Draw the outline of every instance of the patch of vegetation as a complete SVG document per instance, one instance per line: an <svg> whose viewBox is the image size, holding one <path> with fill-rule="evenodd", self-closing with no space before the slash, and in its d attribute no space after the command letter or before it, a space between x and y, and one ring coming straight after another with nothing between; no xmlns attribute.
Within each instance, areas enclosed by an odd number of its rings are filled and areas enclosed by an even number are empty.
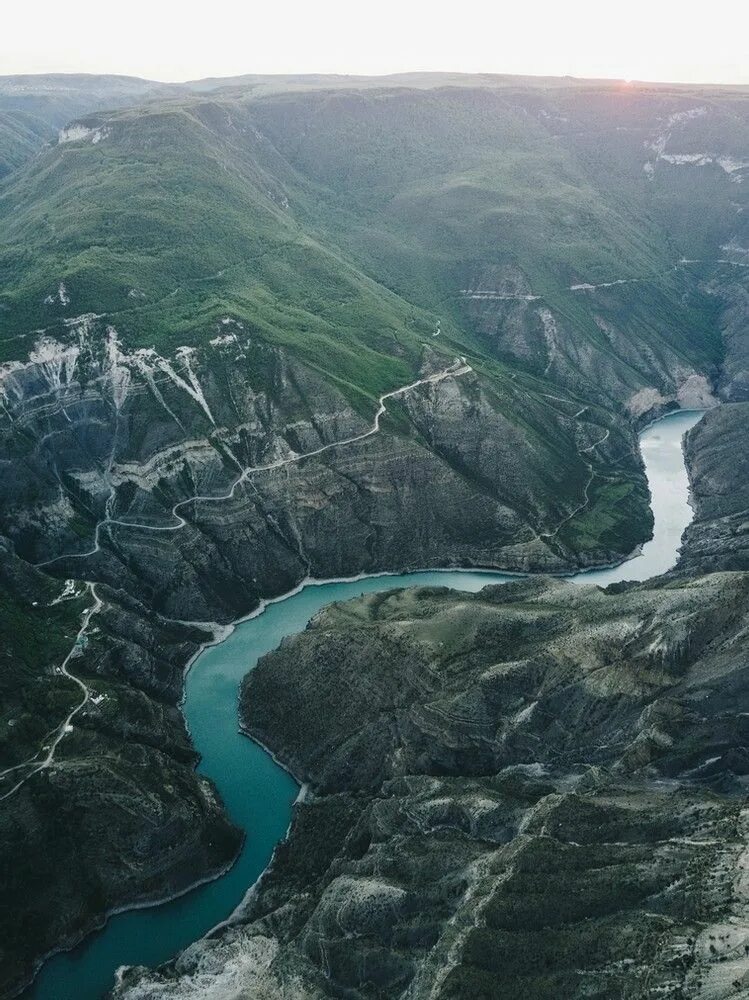
<svg viewBox="0 0 749 1000"><path fill-rule="evenodd" d="M38 750L46 734L59 725L69 710L80 698L78 688L70 681L53 673L72 649L80 624L80 615L91 599L81 593L54 605L28 602L10 592L3 585L0 589L0 736L0 768L13 765L33 754Z"/></svg>
<svg viewBox="0 0 749 1000"><path fill-rule="evenodd" d="M561 528L560 535L572 547L579 550L596 549L606 550L613 545L620 545L622 552L632 551L642 539L641 517L640 512L648 500L647 490L642 482L627 478L613 482L594 480L589 489L591 500L589 507L579 513Z"/></svg>

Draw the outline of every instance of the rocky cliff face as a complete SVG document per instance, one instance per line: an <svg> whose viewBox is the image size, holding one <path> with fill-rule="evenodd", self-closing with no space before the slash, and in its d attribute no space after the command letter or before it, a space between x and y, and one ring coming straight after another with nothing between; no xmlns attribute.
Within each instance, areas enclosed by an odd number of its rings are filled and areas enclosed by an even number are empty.
<svg viewBox="0 0 749 1000"><path fill-rule="evenodd" d="M665 337L642 350L632 349L640 330L667 308L662 292L636 279L623 279L597 284L574 280L567 290L569 312L551 308L542 295L534 294L526 284L519 291L514 267L484 267L479 274L469 279L469 288L460 291L466 318L495 353L511 364L526 366L585 398L606 406L606 399L617 399L632 420L646 422L676 406L684 408L706 408L716 405L711 367L697 368L687 360L679 345ZM680 273L677 283L688 287L692 279Z"/></svg>
<svg viewBox="0 0 749 1000"><path fill-rule="evenodd" d="M685 452L690 475L691 499L694 510L694 520L687 530L679 566L681 570L707 572L717 569L742 570L749 569L749 449L747 443L749 432L749 403L726 404L706 415L687 436Z"/></svg>
<svg viewBox="0 0 749 1000"><path fill-rule="evenodd" d="M426 588L365 597L323 610L304 633L285 642L247 677L242 696L244 724L307 782L313 794L298 808L289 842L225 930L193 947L157 974L132 969L114 995L127 1000L239 995L397 997L718 997L739 996L745 985L749 906L743 871L745 863L746 685L744 638L749 612L749 582L744 574L720 574L677 585L642 585L613 592L540 580L487 588L476 596Z"/></svg>
<svg viewBox="0 0 749 1000"><path fill-rule="evenodd" d="M8 363L2 375L4 452L19 474L2 482L2 528L22 558L56 575L98 579L179 617L228 620L252 608L260 595L281 593L307 574L321 576L440 563L497 565L508 569L559 568L622 557L642 534L641 524L645 492L632 429L614 423L609 413L561 398L552 406L544 396L486 378L463 362L426 353L421 374L388 394L383 405L360 399L356 408L342 392L284 352L237 333L219 336L204 350L185 349L166 359L153 350L123 351L113 328L101 332L95 319L83 317L66 343L43 336L24 363ZM603 496L605 469L616 462L631 485L608 531L584 551L563 526L577 507L611 506ZM332 530L340 532L334 554L329 543ZM522 400L524 427L515 412Z"/></svg>

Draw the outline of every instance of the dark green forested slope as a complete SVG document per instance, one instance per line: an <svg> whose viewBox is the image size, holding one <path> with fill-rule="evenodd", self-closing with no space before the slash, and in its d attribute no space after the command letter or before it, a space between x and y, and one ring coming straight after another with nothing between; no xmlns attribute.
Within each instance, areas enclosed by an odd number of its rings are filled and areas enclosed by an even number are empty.
<svg viewBox="0 0 749 1000"><path fill-rule="evenodd" d="M553 377L567 374L548 370L550 339L537 314L548 307L578 352L600 358L611 372L613 395L636 390L655 365L641 362L646 351L664 360L664 347L685 365L708 371L720 357L713 301L696 295L694 275L681 258L720 254L743 190L729 174L710 170L674 204L673 173L664 162L651 180L642 137L658 130L671 107L688 107L695 98L659 94L619 107L615 94L600 96L443 88L429 91L406 90L307 92L256 97L232 90L213 100L190 99L85 119L79 137L55 146L7 186L0 201L3 326L14 336L86 312L106 313L128 342L162 347L200 340L209 323L226 312L256 324L261 334L320 360L330 350L341 353L332 369L366 382L342 356L345 346L391 357L396 334L407 357L441 319L444 333L481 349ZM747 147L746 105L736 98L711 126L737 155ZM611 282L592 309L590 293L570 286ZM627 342L623 347L605 328L610 322ZM692 197L695 186L712 213ZM470 293L494 293L494 299L470 298ZM60 281L70 302L59 302Z"/></svg>
<svg viewBox="0 0 749 1000"><path fill-rule="evenodd" d="M616 91L438 87L418 90L398 88L267 93L221 90L214 96L154 100L133 109L84 116L0 188L0 348L7 360L26 358L41 335L74 346L93 315L99 344L111 327L126 350L154 350L167 358L186 345L206 350L225 324L315 370L364 415L371 414L378 396L416 378L427 362L433 369L464 355L497 398L505 418L530 440L539 435L539 465L555 469L555 493L576 495L585 507L586 461L560 432L555 418L536 420L535 404L600 407L596 421L608 428L612 411L639 420L671 406L709 403L722 356L718 297L701 292L693 266L681 263L688 253L721 253L719 245L706 249L702 232L688 239L675 232L659 194L662 165L652 169L643 134L658 146L665 116L702 127L703 116L690 115L695 95L655 91L619 106ZM636 542L624 522L644 524L642 491L629 492L627 502L605 485L608 475L637 479L637 465L617 447L612 454L595 453L608 467L587 492L598 513L585 526L564 523L561 537L576 550L599 550L603 531L619 535L619 552ZM730 175L720 168L702 172L703 199L715 198L723 241L734 236L722 219L726 183L742 194ZM746 108L734 97L730 116L719 102L712 127L742 156L747 134L734 126ZM628 156L617 148L596 160L592 143L604 123L629 135ZM588 454L596 438L584 438Z"/></svg>

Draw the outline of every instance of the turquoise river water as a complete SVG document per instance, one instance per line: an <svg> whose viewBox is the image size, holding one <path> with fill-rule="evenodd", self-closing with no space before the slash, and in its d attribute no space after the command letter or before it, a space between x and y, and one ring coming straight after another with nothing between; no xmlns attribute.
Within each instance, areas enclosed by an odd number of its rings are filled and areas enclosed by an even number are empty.
<svg viewBox="0 0 749 1000"><path fill-rule="evenodd" d="M43 967L28 995L35 1000L96 1000L112 987L116 969L123 965L159 965L228 917L269 863L274 847L288 831L293 805L299 791L297 784L263 749L238 731L238 687L244 675L286 636L300 631L323 606L366 593L419 585L438 585L474 592L488 584L508 581L509 575L496 572L450 570L376 576L340 582L311 582L286 598L268 604L263 613L239 623L225 640L200 652L187 676L183 709L194 744L201 755L199 770L214 781L234 823L247 833L240 857L226 874L165 903L112 915L105 928L71 951L54 956ZM676 562L682 532L692 519L681 441L684 433L700 419L702 411L681 411L660 419L641 432L640 443L649 483L655 525L653 539L644 546L641 554L619 566L582 572L571 578L576 582L603 585L622 580L644 580L670 569Z"/></svg>

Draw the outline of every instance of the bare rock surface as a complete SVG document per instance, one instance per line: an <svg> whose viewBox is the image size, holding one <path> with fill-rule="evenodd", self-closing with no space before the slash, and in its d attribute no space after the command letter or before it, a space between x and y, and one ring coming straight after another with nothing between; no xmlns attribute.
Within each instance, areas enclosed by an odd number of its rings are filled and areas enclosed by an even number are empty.
<svg viewBox="0 0 749 1000"><path fill-rule="evenodd" d="M302 634L286 641L248 676L241 696L244 725L312 788L271 868L225 929L195 945L157 973L131 969L114 994L121 1000L196 999L205 996L384 997L697 997L730 996L730 983L744 975L749 932L744 870L746 814L746 630L749 623L749 582L744 574L723 573L688 581L601 590L540 579L489 588L475 595L425 588L367 596L323 610Z"/></svg>
<svg viewBox="0 0 749 1000"><path fill-rule="evenodd" d="M691 501L694 508L694 520L686 531L680 563L680 569L706 571L718 569L739 570L749 569L749 402L726 404L707 414L687 436L685 454L690 475Z"/></svg>

